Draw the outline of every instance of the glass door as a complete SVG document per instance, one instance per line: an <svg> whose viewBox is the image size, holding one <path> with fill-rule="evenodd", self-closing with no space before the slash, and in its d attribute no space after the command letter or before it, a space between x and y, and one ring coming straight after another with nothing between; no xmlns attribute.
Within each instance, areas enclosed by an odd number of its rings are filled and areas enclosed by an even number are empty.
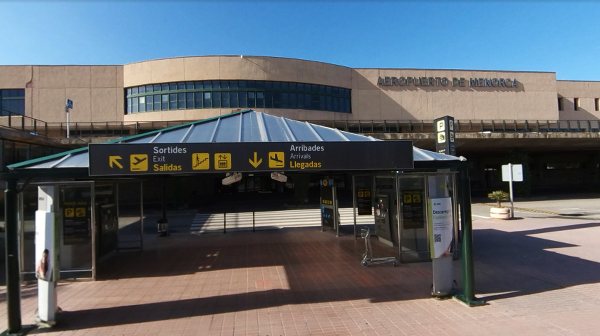
<svg viewBox="0 0 600 336"><path fill-rule="evenodd" d="M411 262L426 261L430 259L428 237L426 221L426 208L425 203L426 199L425 186L425 176L400 176L398 179L398 188L400 204L400 245L399 250L401 262Z"/></svg>
<svg viewBox="0 0 600 336"><path fill-rule="evenodd" d="M61 278L94 277L95 244L95 210L92 204L94 204L93 182L84 183L62 184L59 187L59 208L61 213L57 215L59 222L62 218L62 226L59 226L59 234L62 237L61 242L60 259L61 269Z"/></svg>

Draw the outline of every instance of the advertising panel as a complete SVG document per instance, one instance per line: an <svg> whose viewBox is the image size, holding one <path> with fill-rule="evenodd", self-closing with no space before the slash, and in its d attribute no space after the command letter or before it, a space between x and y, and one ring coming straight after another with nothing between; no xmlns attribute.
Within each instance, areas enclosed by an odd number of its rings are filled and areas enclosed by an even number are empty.
<svg viewBox="0 0 600 336"><path fill-rule="evenodd" d="M428 222L429 226L431 258L439 258L450 252L453 236L453 214L451 198L439 198L429 199L429 215Z"/></svg>

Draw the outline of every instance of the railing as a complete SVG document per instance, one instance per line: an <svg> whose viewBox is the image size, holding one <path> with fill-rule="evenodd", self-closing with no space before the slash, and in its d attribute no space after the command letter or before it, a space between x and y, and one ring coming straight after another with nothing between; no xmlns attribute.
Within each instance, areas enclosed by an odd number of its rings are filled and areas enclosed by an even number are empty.
<svg viewBox="0 0 600 336"><path fill-rule="evenodd" d="M542 133L553 132L600 132L600 120L455 120L455 131L459 133L474 132L500 132L511 133L534 132ZM417 120L415 121L405 120L337 120L333 121L329 120L314 120L309 122L346 131L361 133L434 133L433 121L425 120Z"/></svg>
<svg viewBox="0 0 600 336"><path fill-rule="evenodd" d="M4 112L0 117L0 127L5 127L22 131L26 131L35 135L40 135L47 136L48 132L48 123L42 120L9 112Z"/></svg>
<svg viewBox="0 0 600 336"><path fill-rule="evenodd" d="M600 132L600 120L455 120L455 129L457 133L518 133L535 132L539 133L562 132ZM308 120L308 122L356 133L434 133L433 121L429 120ZM140 122L70 122L70 136L81 138L112 137L133 135L190 122L188 121L162 121ZM46 122L34 118L23 116L10 115L0 117L0 126L4 126L54 138L64 138L66 134L66 122Z"/></svg>

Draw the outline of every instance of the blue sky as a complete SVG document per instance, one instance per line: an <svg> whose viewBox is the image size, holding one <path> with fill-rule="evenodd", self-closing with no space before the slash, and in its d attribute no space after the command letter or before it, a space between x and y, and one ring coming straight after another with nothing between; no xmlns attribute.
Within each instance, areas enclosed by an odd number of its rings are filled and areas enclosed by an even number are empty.
<svg viewBox="0 0 600 336"><path fill-rule="evenodd" d="M194 55L262 55L309 59L353 67L384 68L480 69L557 72L557 79L600 80L600 2L588 1L440 1L308 1L101 1L0 1L0 64L123 64L150 59Z"/></svg>

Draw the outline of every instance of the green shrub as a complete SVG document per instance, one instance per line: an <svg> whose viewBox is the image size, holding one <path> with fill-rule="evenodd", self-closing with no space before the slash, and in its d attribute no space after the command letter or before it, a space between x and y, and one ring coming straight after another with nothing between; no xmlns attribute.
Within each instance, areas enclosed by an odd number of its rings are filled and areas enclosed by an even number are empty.
<svg viewBox="0 0 600 336"><path fill-rule="evenodd" d="M509 195L508 193L501 190L495 190L497 191L493 191L488 194L488 198L497 202L497 207L502 207L501 201L505 201L509 200Z"/></svg>

